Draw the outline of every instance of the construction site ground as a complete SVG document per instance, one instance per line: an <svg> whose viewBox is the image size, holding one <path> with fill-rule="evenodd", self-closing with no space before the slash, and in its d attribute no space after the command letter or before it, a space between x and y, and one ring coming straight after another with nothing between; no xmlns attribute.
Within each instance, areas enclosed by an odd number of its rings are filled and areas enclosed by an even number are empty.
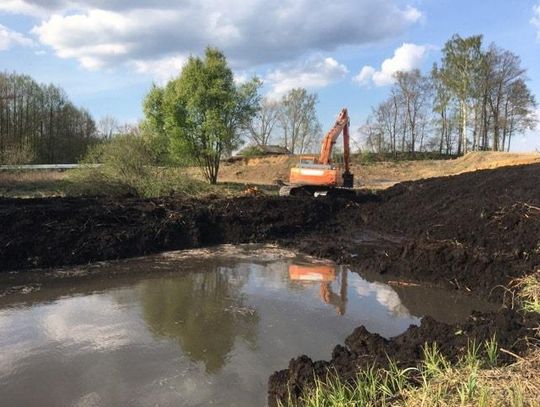
<svg viewBox="0 0 540 407"><path fill-rule="evenodd" d="M355 187L367 189L384 189L401 182L448 175L453 175L483 169L491 169L503 166L540 163L540 153L473 152L457 159L441 160L398 161L376 162L365 165L353 164L351 170L355 176ZM279 155L274 156L237 159L222 163L220 170L220 181L227 182L270 185L278 181L287 182L290 168L298 163L298 156ZM192 175L199 176L199 171L191 170Z"/></svg>
<svg viewBox="0 0 540 407"><path fill-rule="evenodd" d="M436 341L444 355L455 359L471 339L482 341L496 335L500 346L517 356L525 354L540 322L538 317L512 308L510 290L512 280L532 273L540 268L540 155L484 154L475 153L456 160L440 162L386 163L353 169L366 188L353 200L267 196L141 199L135 198L118 199L92 198L0 199L0 271L61 266L143 255L161 251L200 247L223 243L265 242L274 243L306 253L350 265L369 279L445 287L485 297L495 303L507 305L498 312L474 315L462 323L447 326L426 316L419 327L412 327L397 337L388 340L359 327L323 361L315 362L306 357L298 357L269 379L270 396L284 398L289 390L297 395L313 382L314 375L322 375L330 368L345 378L352 377L358 369L387 362L387 355L405 365L419 361L424 343ZM223 180L234 182L266 183L283 173L292 164L288 156L224 165ZM421 180L404 182L382 191L370 190L412 178ZM514 361L513 357L507 354L501 356L501 363ZM506 167L479 171L474 170L498 166ZM10 285L8 273L2 284ZM421 179L436 175L454 175L459 175Z"/></svg>

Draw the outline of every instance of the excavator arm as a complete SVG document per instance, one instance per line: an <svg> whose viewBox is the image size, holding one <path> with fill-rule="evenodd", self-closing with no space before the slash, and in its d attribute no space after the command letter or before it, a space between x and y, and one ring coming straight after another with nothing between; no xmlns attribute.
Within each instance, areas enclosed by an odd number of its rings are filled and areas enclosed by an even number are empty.
<svg viewBox="0 0 540 407"><path fill-rule="evenodd" d="M328 131L323 140L319 159L319 163L325 165L330 164L333 147L342 131L343 132L344 144L344 153L346 160L346 170L348 170L349 152L349 119L347 109L343 108L339 114L334 126Z"/></svg>

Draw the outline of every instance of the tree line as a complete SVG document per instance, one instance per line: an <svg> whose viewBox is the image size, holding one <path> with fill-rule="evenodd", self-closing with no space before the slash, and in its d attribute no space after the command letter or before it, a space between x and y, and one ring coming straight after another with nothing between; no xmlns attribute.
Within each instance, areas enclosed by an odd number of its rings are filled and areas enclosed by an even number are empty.
<svg viewBox="0 0 540 407"><path fill-rule="evenodd" d="M388 97L374 108L360 131L364 135L367 148L372 151L390 153L404 152L431 151L446 155L455 154L459 155L478 150L509 151L513 136L535 127L536 121L535 113L536 101L527 84L526 70L522 68L520 58L510 51L502 49L493 44L486 49L482 49L482 36L461 37L455 34L443 47L441 63L434 65L430 73L424 76L419 70L395 73L395 82Z"/></svg>
<svg viewBox="0 0 540 407"><path fill-rule="evenodd" d="M27 75L21 75L14 73L0 73L0 164L54 163L70 163L77 162L85 153L89 145L96 142L96 125L90 113L86 110L75 106L68 98L65 92L60 88L53 85L40 84Z"/></svg>

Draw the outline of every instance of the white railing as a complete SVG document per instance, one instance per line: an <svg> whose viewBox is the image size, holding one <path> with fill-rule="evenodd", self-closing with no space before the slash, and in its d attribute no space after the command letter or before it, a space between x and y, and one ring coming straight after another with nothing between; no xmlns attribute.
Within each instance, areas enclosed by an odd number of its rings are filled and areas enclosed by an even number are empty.
<svg viewBox="0 0 540 407"><path fill-rule="evenodd" d="M20 171L43 170L54 170L61 171L65 170L78 168L83 167L89 167L93 168L98 167L102 164L39 164L35 165L0 165L0 171Z"/></svg>

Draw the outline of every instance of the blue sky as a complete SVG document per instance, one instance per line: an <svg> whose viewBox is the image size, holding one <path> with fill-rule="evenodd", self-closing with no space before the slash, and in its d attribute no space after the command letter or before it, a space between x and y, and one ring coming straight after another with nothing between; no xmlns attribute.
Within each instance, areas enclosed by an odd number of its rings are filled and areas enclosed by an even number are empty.
<svg viewBox="0 0 540 407"><path fill-rule="evenodd" d="M168 0L0 0L0 70L29 74L40 82L53 83L65 89L72 101L90 110L96 119L111 113L123 122L135 122L142 118L141 101L153 81L162 83L176 73L189 54L200 54L206 45L213 45L225 50L238 79L256 74L265 81L264 93L278 97L292 87L303 86L319 94L318 113L324 128L329 128L342 105L349 108L353 126L362 124L372 107L387 95L391 85L393 71L417 68L427 71L440 57L440 47L455 33L465 36L483 33L485 46L492 42L519 55L527 71L531 90L540 99L540 0L333 0L282 0L274 2L263 0ZM523 151L540 149L540 131L536 130L515 140L513 149Z"/></svg>

